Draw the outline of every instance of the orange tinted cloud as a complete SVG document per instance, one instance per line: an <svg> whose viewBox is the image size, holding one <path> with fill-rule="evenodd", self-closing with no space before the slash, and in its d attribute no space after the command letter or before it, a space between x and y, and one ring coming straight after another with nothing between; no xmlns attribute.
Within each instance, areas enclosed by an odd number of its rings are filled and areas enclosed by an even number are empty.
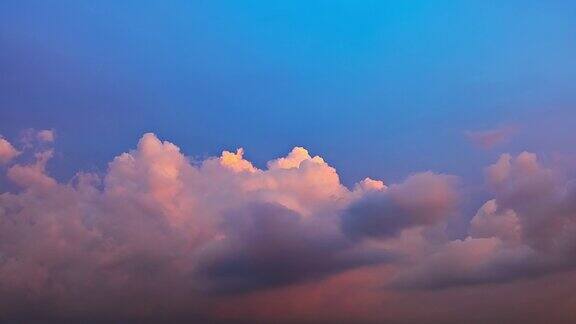
<svg viewBox="0 0 576 324"><path fill-rule="evenodd" d="M13 147L12 144L5 139L0 137L0 165L5 164L9 162L13 159L21 153Z"/></svg>

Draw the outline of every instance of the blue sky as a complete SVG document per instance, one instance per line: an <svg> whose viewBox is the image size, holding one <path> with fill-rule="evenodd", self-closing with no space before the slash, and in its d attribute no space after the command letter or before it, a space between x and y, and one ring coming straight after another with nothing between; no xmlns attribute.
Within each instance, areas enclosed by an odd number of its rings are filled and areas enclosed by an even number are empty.
<svg viewBox="0 0 576 324"><path fill-rule="evenodd" d="M478 168L492 161L502 151L537 150L547 152L566 150L575 143L563 132L575 119L576 88L576 6L568 1L322 1L171 1L167 2L67 1L3 1L0 5L0 123L3 136L15 137L22 128L52 128L57 130L59 155L53 167L57 177L68 178L78 169L104 169L110 158L134 145L140 134L150 131L178 144L187 155L204 157L241 146L256 164L284 154L295 145L305 146L335 165L347 185L366 175L387 180L401 179L412 171L429 169L474 177ZM510 142L489 151L479 150L466 139L465 132L509 126L516 125L519 130Z"/></svg>

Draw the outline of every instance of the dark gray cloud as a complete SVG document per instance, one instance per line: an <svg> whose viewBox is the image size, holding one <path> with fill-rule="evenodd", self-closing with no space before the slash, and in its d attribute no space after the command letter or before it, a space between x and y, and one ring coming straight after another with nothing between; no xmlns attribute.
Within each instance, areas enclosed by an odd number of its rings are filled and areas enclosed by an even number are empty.
<svg viewBox="0 0 576 324"><path fill-rule="evenodd" d="M387 190L370 192L357 201L351 204L342 216L342 229L349 236L355 238L367 237L378 238L384 238L396 236L403 230L411 227L433 225L444 220L455 211L457 202L456 179L452 176L437 174L427 172L413 175L400 184L390 186Z"/></svg>
<svg viewBox="0 0 576 324"><path fill-rule="evenodd" d="M576 192L573 180L567 178L556 170L542 166L535 154L524 152L516 156L505 154L486 170L487 179L495 198L487 202L471 221L470 236L463 240L450 241L436 249L430 254L415 261L413 265L397 276L393 285L413 289L434 289L475 284L506 282L573 269L576 265L576 206L574 199Z"/></svg>
<svg viewBox="0 0 576 324"><path fill-rule="evenodd" d="M210 290L222 292L240 292L266 288L319 278L355 267L389 261L392 257L385 251L354 250L353 244L330 222L321 222L304 219L295 212L277 204L252 204L245 207L228 212L223 225L225 229L223 238L205 250L206 256L202 268L203 275L210 281Z"/></svg>

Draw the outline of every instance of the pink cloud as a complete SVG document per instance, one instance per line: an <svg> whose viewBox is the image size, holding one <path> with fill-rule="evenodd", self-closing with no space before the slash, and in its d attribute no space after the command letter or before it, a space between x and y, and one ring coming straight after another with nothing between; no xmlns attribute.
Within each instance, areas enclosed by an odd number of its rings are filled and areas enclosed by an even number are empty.
<svg viewBox="0 0 576 324"><path fill-rule="evenodd" d="M55 132L52 130L39 130L36 135L37 139L41 142L49 143L54 142L55 138Z"/></svg>
<svg viewBox="0 0 576 324"><path fill-rule="evenodd" d="M449 241L441 245L425 256L421 256L396 279L395 285L417 288L444 288L463 285L513 281L522 278L540 276L560 271L568 271L576 267L573 257L576 252L576 205L574 201L576 190L572 179L567 179L556 172L541 165L536 154L524 152L516 156L505 154L500 157L497 162L487 168L487 178L495 198L483 205L471 221L470 235L463 240Z"/></svg>
<svg viewBox="0 0 576 324"><path fill-rule="evenodd" d="M36 144L34 161L7 167L7 179L17 185L18 191L0 193L0 316L18 316L28 309L39 318L63 318L72 313L84 319L104 320L108 318L192 320L233 319L269 321L275 319L299 321L311 318L328 321L342 319L374 321L424 319L410 316L409 305L422 305L430 317L446 321L461 319L459 312L450 313L448 303L460 300L453 287L474 293L484 284L504 283L529 291L518 279L540 280L575 268L576 242L576 192L573 181L541 163L536 154L503 155L485 170L491 197L471 219L468 236L451 240L445 231L448 218L458 216L462 182L454 176L429 172L417 173L396 184L365 178L351 190L342 184L335 168L302 147L294 148L287 156L272 160L261 170L246 159L242 149L194 163L176 145L145 133L134 149L113 158L103 176L79 172L71 182L59 182L47 173L46 165L53 154L46 141ZM446 318L434 313L435 306L447 310Z"/></svg>
<svg viewBox="0 0 576 324"><path fill-rule="evenodd" d="M13 147L12 144L5 139L0 137L0 165L5 164L9 162L20 154L20 152Z"/></svg>
<svg viewBox="0 0 576 324"><path fill-rule="evenodd" d="M464 134L475 144L485 149L490 149L497 145L504 143L509 140L516 131L515 127L508 126L494 129L483 130L477 131L468 131Z"/></svg>

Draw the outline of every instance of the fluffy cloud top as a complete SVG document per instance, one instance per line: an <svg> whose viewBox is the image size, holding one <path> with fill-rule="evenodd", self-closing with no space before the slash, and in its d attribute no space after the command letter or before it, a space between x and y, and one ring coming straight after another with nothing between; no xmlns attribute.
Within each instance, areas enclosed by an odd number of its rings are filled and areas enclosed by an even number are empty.
<svg viewBox="0 0 576 324"><path fill-rule="evenodd" d="M138 314L158 311L158 308L139 309L149 301L159 308L174 307L183 312L200 294L240 292L309 280L354 267L382 262L389 259L388 252L365 248L359 249L339 231L338 214L356 195L341 184L335 170L318 157L310 157L305 149L296 148L287 157L271 161L267 170L260 170L244 159L242 150L206 160L199 166L193 165L174 144L160 141L154 134L144 134L135 150L120 155L113 160L104 176L79 173L71 183L59 183L46 173L46 164L52 156L52 149L46 148L36 153L34 163L11 166L7 171L7 178L22 189L17 193L4 192L0 196L0 286L1 312L19 311L18 305L38 305L63 312L76 308L100 314Z"/></svg>
<svg viewBox="0 0 576 324"><path fill-rule="evenodd" d="M13 159L21 153L13 147L12 144L5 139L1 137L0 138L0 165L5 164L9 162Z"/></svg>

